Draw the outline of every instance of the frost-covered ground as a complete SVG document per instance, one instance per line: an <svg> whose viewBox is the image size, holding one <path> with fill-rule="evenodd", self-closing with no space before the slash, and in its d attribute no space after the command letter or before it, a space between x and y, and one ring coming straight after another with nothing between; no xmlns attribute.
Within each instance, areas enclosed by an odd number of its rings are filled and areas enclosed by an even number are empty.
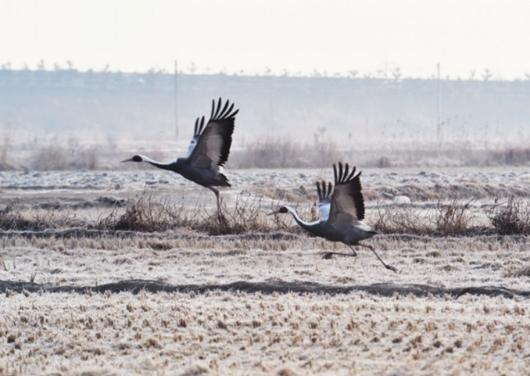
<svg viewBox="0 0 530 376"><path fill-rule="evenodd" d="M363 174L363 184L368 196L375 196L384 192L390 195L408 195L412 199L427 200L448 197L464 197L472 195L475 199L512 193L521 196L530 196L530 167L506 167L484 168L470 167L468 168L440 168L424 170L420 169L364 169ZM127 195L135 191L147 189L160 189L191 188L196 187L174 173L157 170L130 170L126 171L38 172L5 171L0 173L0 188L4 194L9 194L14 189L17 196L23 194L22 189L41 192L72 190L92 191L104 191ZM317 179L333 180L332 168L324 169L240 170L227 171L227 175L236 191L254 188L264 194L274 193L276 189L294 189L302 187L306 190L312 190Z"/></svg>
<svg viewBox="0 0 530 376"><path fill-rule="evenodd" d="M345 247L294 233L279 233L212 236L197 230L178 228L162 233L116 233L101 231L73 233L38 231L30 233L2 231L0 241L0 374L175 374L276 374L287 375L325 374L332 375L367 374L396 375L423 374L524 374L530 367L530 300L523 295L510 298L472 293L459 296L380 296L363 292L331 294L311 293L296 294L282 291L247 293L231 291L147 292L50 292L54 287L93 287L126 280L151 280L163 286L210 286L239 282L294 285L312 284L327 287L368 286L382 282L396 286L423 285L439 288L482 287L507 288L530 294L530 238L523 236L424 237L382 234L369 241L386 261L398 268L398 274L385 270L367 249L360 250L358 256L322 260L321 253L327 250L346 251ZM66 213L73 218L97 219L144 192L156 198L184 201L184 211L200 204L212 211L213 194L168 172L139 170L122 172L0 172L0 209L9 206L15 210ZM498 198L504 200L512 194L524 199L530 197L530 168L492 169L461 168L433 170L367 170L362 173L369 223L380 206L393 211L406 206L428 209L440 201L472 201L480 224L488 220L482 212ZM309 208L314 200L314 180L333 177L330 169L316 170L245 170L229 172L233 186L223 194L228 206L243 192L252 199L294 203ZM20 288L10 292L6 285L20 282Z"/></svg>
<svg viewBox="0 0 530 376"><path fill-rule="evenodd" d="M417 283L441 287L497 286L530 291L530 269L524 277L513 275L530 265L529 237L482 237L401 239L390 236L377 237L369 242L387 262L398 268L398 274L385 270L369 250L360 249L357 257L336 257L330 260L322 259L322 253L328 249L347 253L348 249L344 246L302 236L289 237L285 240L261 239L247 239L241 236L209 236L189 234L168 233L151 237L129 235L124 239L107 236L93 238L47 239L16 237L3 240L3 265L0 269L0 281L34 281L41 284L87 286L132 279L154 280L174 285L197 284L219 284L240 281L263 282L278 280L289 282L303 281L339 286L388 282L403 284Z"/></svg>
<svg viewBox="0 0 530 376"><path fill-rule="evenodd" d="M0 373L7 374L127 375L134 374L180 375L309 375L413 375L526 375L530 360L528 341L530 334L529 303L523 300L464 296L457 300L450 298L417 298L408 296L380 297L358 293L340 296L283 294L268 295L214 292L200 295L176 293L104 294L81 295L73 294L19 294L8 296L0 306L0 339L2 343L0 358Z"/></svg>

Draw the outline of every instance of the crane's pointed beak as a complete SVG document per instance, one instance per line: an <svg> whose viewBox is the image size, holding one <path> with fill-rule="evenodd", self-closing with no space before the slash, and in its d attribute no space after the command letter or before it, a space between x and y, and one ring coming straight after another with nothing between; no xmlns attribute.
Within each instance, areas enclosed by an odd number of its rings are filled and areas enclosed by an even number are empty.
<svg viewBox="0 0 530 376"><path fill-rule="evenodd" d="M266 215L269 216L277 214L281 212L278 210L271 212Z"/></svg>
<svg viewBox="0 0 530 376"><path fill-rule="evenodd" d="M129 158L129 159L122 160L121 163L128 162L132 162L133 160L133 158Z"/></svg>

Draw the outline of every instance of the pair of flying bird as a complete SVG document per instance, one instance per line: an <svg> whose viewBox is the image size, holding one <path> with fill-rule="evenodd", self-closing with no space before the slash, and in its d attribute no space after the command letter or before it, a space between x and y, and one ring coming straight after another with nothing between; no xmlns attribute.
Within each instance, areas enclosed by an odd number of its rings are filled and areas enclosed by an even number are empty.
<svg viewBox="0 0 530 376"><path fill-rule="evenodd" d="M371 246L358 243L359 241L372 237L377 233L371 230L369 226L363 223L365 209L360 180L360 172L356 174L356 167L350 169L349 165L340 163L333 165L334 177L334 188L331 182L316 182L319 201L320 219L313 222L307 222L301 219L294 208L287 206L282 206L271 214L284 213L290 213L298 224L305 230L314 235L336 242L341 242L349 246L353 253L348 254L329 252L323 257L328 258L335 254L356 256L354 245L370 249L387 269L397 271L394 267L385 263ZM223 167L227 160L231 146L234 127L235 117L239 110L227 100L224 105L220 97L217 102L213 99L210 118L206 124L204 116L196 119L193 137L189 146L187 156L168 163L162 163L142 155L136 155L122 162L145 162L162 169L173 171L194 182L212 191L216 195L219 220L223 218L221 210L219 191L216 187L231 186L223 172Z"/></svg>

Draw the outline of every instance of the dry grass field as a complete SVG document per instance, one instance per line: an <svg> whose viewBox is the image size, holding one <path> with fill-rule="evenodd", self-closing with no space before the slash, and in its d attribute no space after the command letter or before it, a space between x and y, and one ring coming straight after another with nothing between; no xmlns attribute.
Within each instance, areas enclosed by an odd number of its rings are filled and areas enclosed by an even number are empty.
<svg viewBox="0 0 530 376"><path fill-rule="evenodd" d="M142 170L122 172L0 172L0 374L128 375L133 374L181 375L462 375L525 375L530 367L530 248L529 225L530 169L529 168L443 169L426 172L414 169L376 169L363 172L368 221L381 232L369 241L387 262L397 267L398 274L385 270L370 252L360 250L358 257L322 259L324 250L347 251L346 247L309 237L299 231L289 219L264 215L281 202L294 204L307 219L314 215L314 180L329 177L330 170L234 170L230 176L235 188L223 193L229 226L220 226L214 221L214 195L169 173Z"/></svg>

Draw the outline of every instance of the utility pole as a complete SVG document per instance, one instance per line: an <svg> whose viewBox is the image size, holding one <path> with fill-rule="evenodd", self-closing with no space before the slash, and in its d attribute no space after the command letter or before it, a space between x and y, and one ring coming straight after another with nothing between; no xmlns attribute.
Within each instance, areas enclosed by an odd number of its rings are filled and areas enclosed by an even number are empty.
<svg viewBox="0 0 530 376"><path fill-rule="evenodd" d="M176 137L178 141L179 132L178 111L178 63L176 59L174 62L174 107L175 127Z"/></svg>
<svg viewBox="0 0 530 376"><path fill-rule="evenodd" d="M441 112L441 108L440 85L440 62L438 62L437 65L436 88L436 143L437 143L436 147L438 151L440 151L442 142L442 133Z"/></svg>

